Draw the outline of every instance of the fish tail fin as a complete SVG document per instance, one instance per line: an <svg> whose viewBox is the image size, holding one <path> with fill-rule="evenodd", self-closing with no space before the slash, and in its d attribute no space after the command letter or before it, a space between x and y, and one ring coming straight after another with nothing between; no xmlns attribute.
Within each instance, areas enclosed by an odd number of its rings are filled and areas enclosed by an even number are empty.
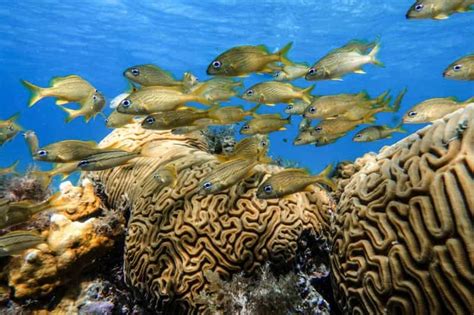
<svg viewBox="0 0 474 315"><path fill-rule="evenodd" d="M18 112L14 114L8 118L6 120L10 122L14 122L17 121L20 116L20 113Z"/></svg>
<svg viewBox="0 0 474 315"><path fill-rule="evenodd" d="M205 95L207 89L207 85L205 84L202 85L196 89L190 92L189 95L190 95L195 98L194 100L204 105L211 106L215 105L216 103L217 102L213 101L207 97Z"/></svg>
<svg viewBox="0 0 474 315"><path fill-rule="evenodd" d="M263 104L258 104L256 105L249 110L250 113L256 113L256 112L262 105Z"/></svg>
<svg viewBox="0 0 474 315"><path fill-rule="evenodd" d="M288 59L287 56L287 55L291 48L293 44L293 42L289 42L280 50L275 53L278 55L279 59L279 61L286 65L293 65L293 62Z"/></svg>
<svg viewBox="0 0 474 315"><path fill-rule="evenodd" d="M21 80L21 83L31 92L31 96L29 100L28 105L30 107L32 106L44 97L43 93L44 89L29 82L25 80Z"/></svg>
<svg viewBox="0 0 474 315"><path fill-rule="evenodd" d="M333 169L333 165L331 164L329 164L322 172L315 176L314 177L317 183L326 185L332 189L332 190L336 190L337 187L334 181L329 178L330 175Z"/></svg>
<svg viewBox="0 0 474 315"><path fill-rule="evenodd" d="M390 99L389 95L391 91L389 90L388 90L384 92L377 97L376 102L378 104L382 104L386 103L387 100Z"/></svg>
<svg viewBox="0 0 474 315"><path fill-rule="evenodd" d="M468 104L474 103L474 97L472 97L468 99L463 103Z"/></svg>
<svg viewBox="0 0 474 315"><path fill-rule="evenodd" d="M42 187L45 188L49 187L50 184L52 180L53 176L52 176L50 171L42 172L44 171L31 171L30 174L34 177L40 181Z"/></svg>
<svg viewBox="0 0 474 315"><path fill-rule="evenodd" d="M315 87L314 83L313 85L310 86L302 90L303 95L302 100L309 104L312 100L312 96L311 93Z"/></svg>
<svg viewBox="0 0 474 315"><path fill-rule="evenodd" d="M381 44L380 46L380 41L377 41L375 46L371 51L369 54L370 60L371 63L380 67L385 67L385 66L382 62L377 59L377 54L380 50Z"/></svg>
<svg viewBox="0 0 474 315"><path fill-rule="evenodd" d="M60 107L62 110L66 112L68 116L66 117L65 122L68 123L72 121L74 119L80 116L81 113L80 110L69 109L69 108L64 107Z"/></svg>
<svg viewBox="0 0 474 315"><path fill-rule="evenodd" d="M398 125L393 128L393 131L396 132L403 133L407 133L407 130L403 128L403 122L400 122Z"/></svg>
<svg viewBox="0 0 474 315"><path fill-rule="evenodd" d="M407 91L407 88L404 88L397 96L392 106L389 111L394 112L398 112L400 108L401 104L402 101Z"/></svg>
<svg viewBox="0 0 474 315"><path fill-rule="evenodd" d="M21 160L18 160L16 161L11 165L5 169L4 169L3 173L9 174L13 174L17 175L19 174L16 170L17 167L20 161Z"/></svg>

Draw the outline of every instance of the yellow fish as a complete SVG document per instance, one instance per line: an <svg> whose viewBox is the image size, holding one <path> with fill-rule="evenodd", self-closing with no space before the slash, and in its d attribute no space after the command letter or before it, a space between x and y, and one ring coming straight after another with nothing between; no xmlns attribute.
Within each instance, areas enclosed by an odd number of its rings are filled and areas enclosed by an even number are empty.
<svg viewBox="0 0 474 315"><path fill-rule="evenodd" d="M226 156L219 156L218 158L223 161L226 161L234 159L238 159L257 160L263 162L268 162L272 161L268 158L266 158L268 151L270 142L267 135L255 135L250 137L242 139L236 144L232 153Z"/></svg>
<svg viewBox="0 0 474 315"><path fill-rule="evenodd" d="M449 97L447 98L435 98L424 101L418 104L408 111L403 117L403 122L409 124L424 123L428 123L438 119L442 118L446 115L459 109L464 108L471 104L474 104L474 97L462 102L457 101L454 97Z"/></svg>
<svg viewBox="0 0 474 315"><path fill-rule="evenodd" d="M369 109L379 104L389 103L391 101L388 97L390 91L386 91L375 99L371 99L367 92L364 91L357 94L343 94L322 96L315 99L311 103L306 109L304 116L305 118L314 119L326 119L332 117L338 117L352 110L356 107L359 107L363 109Z"/></svg>
<svg viewBox="0 0 474 315"><path fill-rule="evenodd" d="M321 136L326 135L343 134L355 129L358 125L367 123L371 123L375 121L373 117L370 114L368 117L364 117L359 120L343 120L339 119L331 120L324 120L319 123L314 129L315 133Z"/></svg>
<svg viewBox="0 0 474 315"><path fill-rule="evenodd" d="M474 0L417 0L416 3L411 6L406 15L406 19L435 19L439 20L446 19L452 14L456 12L465 12L470 10L470 6L474 4Z"/></svg>
<svg viewBox="0 0 474 315"><path fill-rule="evenodd" d="M130 160L140 155L135 152L131 152L116 150L118 151L111 151L93 154L82 160L77 164L77 167L84 171L100 171L108 169L113 168L127 164Z"/></svg>
<svg viewBox="0 0 474 315"><path fill-rule="evenodd" d="M402 123L394 128L391 128L387 126L371 126L367 127L360 131L353 137L353 141L358 142L369 142L387 138L391 138L394 132L399 132L403 133L407 132L402 128Z"/></svg>
<svg viewBox="0 0 474 315"><path fill-rule="evenodd" d="M380 44L376 43L373 48L369 53L365 53L360 47L365 45L369 47L373 43L367 44L363 43L358 46L352 41L347 45L332 51L318 61L310 68L304 78L311 81L318 80L342 80L343 76L349 73L355 73L362 74L366 73L361 68L366 64L372 64L383 67L383 63L378 60L376 56L380 49Z"/></svg>
<svg viewBox="0 0 474 315"><path fill-rule="evenodd" d="M443 76L447 79L457 80L461 80L474 81L474 53L473 55L469 55L459 59L447 67L447 69L443 72Z"/></svg>
<svg viewBox="0 0 474 315"><path fill-rule="evenodd" d="M241 97L246 101L270 105L281 103L289 103L295 100L300 99L308 103L310 103L312 99L311 92L314 88L314 85L304 89L296 87L289 83L278 82L274 81L270 81L268 82L258 83L245 91Z"/></svg>
<svg viewBox="0 0 474 315"><path fill-rule="evenodd" d="M276 131L282 130L286 130L285 125L290 124L291 120L291 115L287 118L281 118L278 114L274 115L270 114L271 115L255 115L254 113L255 118L251 120L244 124L240 130L241 134L251 135L258 134L267 134Z"/></svg>
<svg viewBox="0 0 474 315"><path fill-rule="evenodd" d="M245 76L251 73L270 73L274 72L276 68L274 65L275 62L281 62L285 64L291 64L293 63L286 58L286 55L291 48L292 43L289 43L276 53L270 53L268 49L263 45L255 46L240 46L229 49L215 58L209 65L207 69L207 74L210 75L235 76Z"/></svg>
<svg viewBox="0 0 474 315"><path fill-rule="evenodd" d="M227 124L231 124L243 121L247 116L254 115L257 110L260 106L260 104L247 111L241 106L236 106L214 107L208 110L208 117L218 122L223 125Z"/></svg>
<svg viewBox="0 0 474 315"><path fill-rule="evenodd" d="M208 111L199 111L192 108L186 108L181 110L175 111L163 112L155 114L150 115L145 118L141 124L144 129L163 130L174 129L180 127L191 126L197 120L204 118L208 118Z"/></svg>
<svg viewBox="0 0 474 315"><path fill-rule="evenodd" d="M11 125L16 121L17 121L20 116L20 114L18 113L15 114L5 120L0 120L0 129L3 128L5 128Z"/></svg>
<svg viewBox="0 0 474 315"><path fill-rule="evenodd" d="M25 200L26 201L0 203L0 229L12 226L27 221L35 214L39 212L47 210L53 208L57 208L59 209L63 206L57 202L57 201L61 194L62 193L58 192L43 202L37 203Z"/></svg>
<svg viewBox="0 0 474 315"><path fill-rule="evenodd" d="M177 90L164 87L145 87L135 92L131 93L128 97L121 101L117 108L117 111L124 114L146 115L159 112L172 111L182 107L188 102L198 102L205 105L213 105L213 102L201 95L201 89L198 89L188 94Z"/></svg>
<svg viewBox="0 0 474 315"><path fill-rule="evenodd" d="M99 148L96 142L92 141L66 140L64 141L56 142L40 148L33 154L33 158L36 160L52 162L66 163L67 162L79 161L88 157L89 156L99 153L114 151L117 150L103 148Z"/></svg>
<svg viewBox="0 0 474 315"><path fill-rule="evenodd" d="M123 74L129 80L139 84L143 86L182 86L183 82L174 79L173 75L169 72L164 70L157 66L152 64L145 64L143 65L137 65L126 69Z"/></svg>
<svg viewBox="0 0 474 315"><path fill-rule="evenodd" d="M281 71L275 73L273 77L277 81L291 81L300 78L304 77L308 71L310 67L306 64L293 64L291 65L285 65L282 69Z"/></svg>
<svg viewBox="0 0 474 315"><path fill-rule="evenodd" d="M42 187L48 187L52 180L52 178L58 175L62 175L61 180L64 180L69 177L69 175L75 172L80 170L78 167L78 161L73 161L75 162L61 163L55 164L52 170L46 171L32 171L31 173L34 177L39 179L42 183Z"/></svg>
<svg viewBox="0 0 474 315"><path fill-rule="evenodd" d="M65 121L67 123L80 116L84 116L84 119L86 123L90 121L90 119L101 113L106 103L104 96L98 91L94 91L88 96L86 98L83 102L83 106L79 109L75 110L64 107L61 107L68 115Z"/></svg>
<svg viewBox="0 0 474 315"><path fill-rule="evenodd" d="M121 128L129 124L130 124L134 123L134 119L135 115L131 114L124 114L120 113L116 110L114 110L108 117L106 120L106 126L109 128Z"/></svg>
<svg viewBox="0 0 474 315"><path fill-rule="evenodd" d="M295 193L305 191L305 190L312 191L309 186L313 184L324 184L335 190L336 186L334 182L328 178L328 177L332 170L332 165L329 165L319 174L315 176L308 174L306 170L302 169L286 169L273 175L262 183L257 190L257 197L260 199L269 199L282 198Z"/></svg>
<svg viewBox="0 0 474 315"><path fill-rule="evenodd" d="M76 74L63 77L56 77L51 80L50 87L44 88L39 87L25 80L21 80L22 83L32 94L28 104L31 107L40 100L46 97L57 97L56 105L61 105L72 102L82 103L95 89L91 84Z"/></svg>
<svg viewBox="0 0 474 315"><path fill-rule="evenodd" d="M35 246L39 244L44 242L44 238L40 235L34 232L30 231L13 231L0 236L0 257L13 256L18 254L27 249Z"/></svg>
<svg viewBox="0 0 474 315"><path fill-rule="evenodd" d="M218 193L236 184L240 181L251 175L255 166L259 163L257 160L238 159L234 159L220 164L212 170L210 174L205 177L200 181L198 194L202 196Z"/></svg>

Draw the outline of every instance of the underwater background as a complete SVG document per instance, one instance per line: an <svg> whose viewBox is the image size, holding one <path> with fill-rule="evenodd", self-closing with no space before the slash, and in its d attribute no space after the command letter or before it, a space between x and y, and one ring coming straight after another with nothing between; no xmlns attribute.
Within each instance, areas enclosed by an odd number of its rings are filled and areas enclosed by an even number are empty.
<svg viewBox="0 0 474 315"><path fill-rule="evenodd" d="M0 116L3 120L17 112L22 113L18 123L26 130L35 130L42 145L66 139L100 140L111 131L105 127L104 119L99 116L87 124L80 118L65 124L65 113L56 106L53 98L48 98L31 108L27 107L29 93L20 83L20 78L46 87L51 77L77 74L89 81L105 95L109 101L128 87L122 73L125 68L138 64L153 63L169 70L180 80L184 71L190 71L202 81L208 79L205 70L215 56L232 47L245 44L265 44L273 51L292 41L293 47L288 55L292 61L312 64L330 50L341 46L353 39L381 40L382 48L377 58L385 64L385 68L365 65L366 75L351 74L344 77L344 81L316 81L315 95L355 93L365 90L374 98L389 88L395 96L404 88L409 88L399 112L377 114L377 124L396 125L410 107L428 98L453 96L463 100L473 96L474 88L472 82L447 80L442 77L442 70L453 61L474 51L474 14L458 14L444 21L428 20L407 20L404 15L413 1L337 0L313 1L304 0L286 1L276 0L268 1L228 0L199 2L170 0L150 1L115 0L67 1L42 0L24 0L20 1L0 1L0 89L2 93ZM363 127L358 128L333 144L321 147L292 145L301 117L295 117L287 131L271 133L270 155L295 161L315 172L336 161L351 160L403 138L407 134L395 133L393 138L366 143L352 143L352 136ZM17 136L14 140L5 144L0 151L0 166L5 167L20 158L23 171L32 161L23 137ZM244 80L246 89L257 82L272 79L269 75L253 75ZM285 104L272 107L263 106L258 112L283 112ZM226 104L253 106L240 99L234 98ZM292 83L305 88L313 83L300 79ZM409 134L425 125L405 125ZM107 105L106 115L112 110Z"/></svg>

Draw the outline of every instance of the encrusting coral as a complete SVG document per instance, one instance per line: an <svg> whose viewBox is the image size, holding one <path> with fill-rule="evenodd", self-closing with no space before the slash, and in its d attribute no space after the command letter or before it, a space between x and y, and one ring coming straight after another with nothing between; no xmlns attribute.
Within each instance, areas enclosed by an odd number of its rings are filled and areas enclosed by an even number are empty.
<svg viewBox="0 0 474 315"><path fill-rule="evenodd" d="M366 156L363 166L346 184L337 208L333 229L332 270L333 283L337 302L344 313L359 314L470 314L474 308L472 294L474 290L474 223L474 105L465 109L453 113L397 143L384 149L377 155Z"/></svg>
<svg viewBox="0 0 474 315"><path fill-rule="evenodd" d="M77 277L83 269L91 265L95 259L103 255L112 247L117 236L124 233L123 221L117 220L110 220L110 215L96 218L90 218L82 222L78 221L73 221L69 218L85 218L102 206L93 193L93 185L85 180L82 187L75 187L66 183L62 187L62 195L59 201L72 206L63 213L59 212L51 215L48 228L42 232L45 242L27 250L18 256L11 257L3 275L6 279L9 287L14 289L13 294L16 299L36 298L50 294L53 290Z"/></svg>
<svg viewBox="0 0 474 315"><path fill-rule="evenodd" d="M200 307L195 300L208 283L204 275L207 271L217 272L223 279L240 272L251 273L268 261L286 263L294 257L298 238L304 230L310 230L318 235L328 230L329 212L335 205L326 191L316 186L312 192L299 193L282 200L258 200L254 191L267 175L282 169L276 166L260 165L256 174L224 192L204 197L197 194L198 182L218 164L216 158L207 152L207 144L199 133L185 137L162 132L144 130L137 125L130 125L125 128L117 129L101 142L103 146L119 141L122 149L135 150L140 147L147 156L138 158L135 165L91 174L90 178L104 186L108 203L113 207L129 202L131 210L126 240L124 268L127 282L153 309L175 314ZM152 175L154 171L172 161L177 166L178 176L176 187L157 187Z"/></svg>

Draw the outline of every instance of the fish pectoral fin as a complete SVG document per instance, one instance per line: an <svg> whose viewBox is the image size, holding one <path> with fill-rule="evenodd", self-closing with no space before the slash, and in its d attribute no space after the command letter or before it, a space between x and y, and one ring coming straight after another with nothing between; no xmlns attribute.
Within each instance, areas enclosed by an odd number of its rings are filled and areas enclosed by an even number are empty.
<svg viewBox="0 0 474 315"><path fill-rule="evenodd" d="M361 74L366 74L366 72L364 70L360 69L356 70L355 69L354 73Z"/></svg>
<svg viewBox="0 0 474 315"><path fill-rule="evenodd" d="M333 78L330 80L337 81L343 81L343 79L339 77L335 77L337 78Z"/></svg>
<svg viewBox="0 0 474 315"><path fill-rule="evenodd" d="M283 131L288 129L286 127L282 127L277 130Z"/></svg>
<svg viewBox="0 0 474 315"><path fill-rule="evenodd" d="M433 17L433 18L437 20L442 20L447 19L450 17L447 14L441 13L437 15Z"/></svg>
<svg viewBox="0 0 474 315"><path fill-rule="evenodd" d="M67 100L61 99L57 99L55 103L57 105L63 105L69 103L69 101Z"/></svg>

